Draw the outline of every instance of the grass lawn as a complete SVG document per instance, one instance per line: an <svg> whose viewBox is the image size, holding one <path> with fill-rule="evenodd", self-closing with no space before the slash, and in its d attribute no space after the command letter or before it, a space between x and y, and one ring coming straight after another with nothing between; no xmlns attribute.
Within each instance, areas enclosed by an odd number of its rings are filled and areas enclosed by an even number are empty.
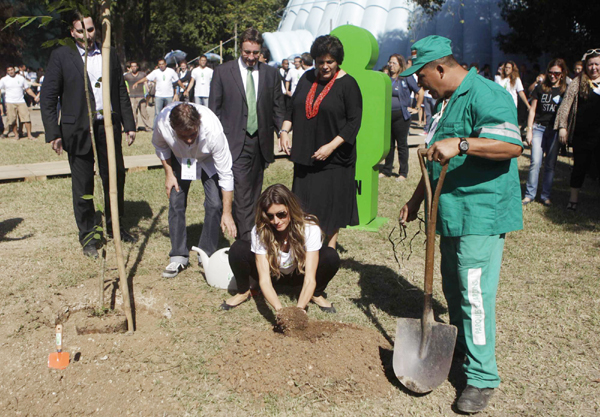
<svg viewBox="0 0 600 417"><path fill-rule="evenodd" d="M5 359L0 366L0 408L9 414L74 415L97 412L101 415L285 415L453 415L456 395L462 389L460 371L454 370L447 381L427 396L414 396L390 382L390 392L376 398L358 398L342 401L321 396L264 395L253 396L226 389L210 366L213 360L242 334L271 330L271 325L251 302L227 313L216 308L228 294L207 285L195 264L171 281L159 276L169 260L168 210L162 169L128 174L124 225L141 239L136 245L125 245L127 268L135 296L137 331L132 335L76 335L68 321L65 330L65 349L82 357L63 372L48 371L45 360L53 348L53 320L68 307L71 313L96 303L99 262L82 257L71 206L70 179L0 184L0 241L2 265L0 295L0 353ZM567 158L559 158L551 208L532 202L524 211L525 229L507 235L497 305L497 359L502 383L484 415L598 415L600 411L600 285L599 197L597 183L586 180L577 213L567 213L569 168ZM415 152L412 148L409 180L399 183L390 177L380 181L379 214L391 220L377 232L341 230L339 244L342 267L326 291L339 311L334 318L311 307L310 319L332 319L373 329L393 341L397 317L418 317L424 266L424 234L417 235L409 249L407 244L397 246L398 264L388 239L400 207L410 196L420 176ZM0 164L14 163L15 155L32 163L56 159L41 143L0 141ZM188 238L191 245L197 242L203 223L202 187L194 183L188 205ZM265 171L265 186L279 182L291 186L292 164L280 159ZM106 299L119 309L120 292L112 290L117 273L113 249L108 247ZM437 252L434 280L435 310L441 320L448 321L440 283L439 256ZM149 134L141 134L129 152L152 153ZM519 160L523 181L529 164L528 150ZM419 225L412 222L407 231L409 238L416 234ZM284 295L284 304L293 305L293 300ZM391 238L400 239L396 229Z"/></svg>

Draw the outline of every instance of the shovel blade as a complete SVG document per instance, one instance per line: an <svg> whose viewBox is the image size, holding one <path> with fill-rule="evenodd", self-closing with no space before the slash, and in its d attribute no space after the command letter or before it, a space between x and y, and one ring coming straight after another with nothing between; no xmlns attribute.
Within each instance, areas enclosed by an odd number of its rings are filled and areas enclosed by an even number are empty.
<svg viewBox="0 0 600 417"><path fill-rule="evenodd" d="M64 369L68 366L70 361L70 357L68 352L54 352L49 355L48 360L48 367L55 369Z"/></svg>
<svg viewBox="0 0 600 417"><path fill-rule="evenodd" d="M455 326L434 322L433 321L431 331L425 345L422 346L423 333L421 320L401 318L397 322L397 327L393 359L393 366L396 377L408 389L417 393L426 393L433 390L447 379L452 361L457 334L457 330Z"/></svg>

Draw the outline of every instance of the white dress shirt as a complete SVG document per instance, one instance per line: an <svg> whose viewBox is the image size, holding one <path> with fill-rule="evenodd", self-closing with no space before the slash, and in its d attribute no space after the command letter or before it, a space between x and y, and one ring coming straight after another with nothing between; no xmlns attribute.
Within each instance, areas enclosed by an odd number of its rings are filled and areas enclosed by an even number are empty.
<svg viewBox="0 0 600 417"><path fill-rule="evenodd" d="M96 43L94 43L94 49L88 52L87 65L87 70L88 76L95 102L96 112L103 110L102 83L101 79L102 77L102 58L101 51ZM78 42L76 44L78 51L85 65L85 49L80 46ZM100 113L96 113L95 118L101 120L104 116Z"/></svg>
<svg viewBox="0 0 600 417"><path fill-rule="evenodd" d="M232 159L227 140L223 132L222 126L218 118L208 107L192 103L183 104L194 106L200 114L201 118L200 128L197 140L193 144L189 145L178 138L170 123L170 114L173 108L182 103L174 102L165 107L160 113L157 118L152 140L156 153L160 160L168 160L173 154L181 165L183 158L195 158L197 162L196 178L201 178L202 169L210 178L217 172L219 177L219 186L225 191L234 191L234 182L232 170Z"/></svg>
<svg viewBox="0 0 600 417"><path fill-rule="evenodd" d="M238 59L241 74L242 82L243 80L244 91L247 91L247 87L246 85L247 79L248 67L242 59L243 58ZM252 76L254 81L255 91L256 98L257 98L259 85L259 74L258 67L259 63L257 60L257 64L253 67Z"/></svg>

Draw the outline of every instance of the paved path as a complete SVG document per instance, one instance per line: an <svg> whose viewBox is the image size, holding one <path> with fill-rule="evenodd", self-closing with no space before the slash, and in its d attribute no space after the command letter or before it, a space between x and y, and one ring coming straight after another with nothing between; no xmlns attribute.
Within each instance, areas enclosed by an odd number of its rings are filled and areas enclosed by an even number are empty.
<svg viewBox="0 0 600 417"><path fill-rule="evenodd" d="M55 161L50 162L27 164L20 164L4 166L0 166L0 182L27 181L45 180L54 177L59 177L70 176L70 168L67 161ZM125 168L130 172L143 171L151 168L162 167L161 162L155 154L148 155L124 156ZM410 147L416 147L424 142L424 136L417 135L423 131L419 128L411 127L408 143ZM43 131L43 128L39 111L32 111L31 116L34 132ZM285 154L278 152L278 144L275 144L275 158L283 158Z"/></svg>

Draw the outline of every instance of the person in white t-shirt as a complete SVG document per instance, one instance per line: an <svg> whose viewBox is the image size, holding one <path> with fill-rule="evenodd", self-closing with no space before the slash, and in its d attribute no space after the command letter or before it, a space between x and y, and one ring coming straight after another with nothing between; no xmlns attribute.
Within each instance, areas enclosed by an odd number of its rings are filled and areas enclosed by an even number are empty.
<svg viewBox="0 0 600 417"><path fill-rule="evenodd" d="M20 138L17 127L17 114L20 121L27 130L27 138L34 139L31 130L31 124L29 112L24 97L24 91L32 97L36 103L39 102L39 96L32 91L28 83L24 77L16 73L15 69L12 65L7 68L7 75L0 79L0 90L5 90L5 101L7 109L7 120L8 130L7 135L12 129L16 139Z"/></svg>
<svg viewBox="0 0 600 417"><path fill-rule="evenodd" d="M156 86L155 99L155 115L158 115L162 110L166 106L174 101L178 101L178 97L174 90L173 84L177 83L185 92L186 88L179 78L178 74L171 68L167 67L167 62L163 59L159 59L158 64L159 68L154 70L145 77L137 81L131 88L135 89L137 85L149 81L155 82Z"/></svg>
<svg viewBox="0 0 600 417"><path fill-rule="evenodd" d="M199 66L192 71L191 76L192 78L185 94L189 95L190 90L195 87L194 93L195 99L195 103L208 106L208 100L210 92L210 85L214 70L207 66L207 60L206 56L201 56L199 60Z"/></svg>
<svg viewBox="0 0 600 417"><path fill-rule="evenodd" d="M495 82L502 86L506 91L510 93L516 107L518 104L517 96L521 98L529 111L530 105L525 94L522 82L519 76L519 71L517 65L512 61L508 61L504 64L501 75L495 77Z"/></svg>
<svg viewBox="0 0 600 417"><path fill-rule="evenodd" d="M287 90L286 94L290 97L292 96L300 79L305 72L302 66L302 60L300 56L296 56L294 59L294 67L289 69L288 73L286 77L286 90Z"/></svg>
<svg viewBox="0 0 600 417"><path fill-rule="evenodd" d="M256 288L257 281L265 298L277 312L283 307L274 288L282 284L302 287L297 302L297 307L305 310L311 300L324 312L335 313L335 308L323 295L328 284L338 271L340 264L340 259L336 250L326 245L322 245L322 233L316 217L303 212L297 198L288 188L281 184L276 184L267 188L258 199L254 226L251 232L251 242L237 240L229 249L229 262L235 277L238 293L221 304L220 309L229 310L236 307L251 297L251 288Z"/></svg>

